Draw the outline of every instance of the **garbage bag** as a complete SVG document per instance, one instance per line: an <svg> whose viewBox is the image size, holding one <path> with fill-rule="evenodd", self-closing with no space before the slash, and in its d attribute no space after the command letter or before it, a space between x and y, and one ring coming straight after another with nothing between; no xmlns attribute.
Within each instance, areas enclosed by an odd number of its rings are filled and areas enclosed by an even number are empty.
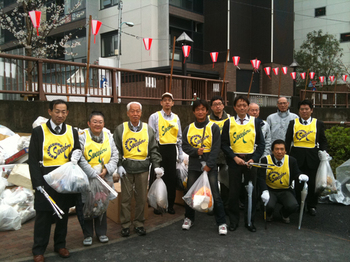
<svg viewBox="0 0 350 262"><path fill-rule="evenodd" d="M59 167L47 174L43 176L46 182L55 190L60 193L80 193L84 192L89 191L89 181L86 175L82 169L77 165L76 165L71 162L69 162Z"/></svg>
<svg viewBox="0 0 350 262"><path fill-rule="evenodd" d="M0 196L4 191L5 189L8 184L7 179L3 177L0 177Z"/></svg>
<svg viewBox="0 0 350 262"><path fill-rule="evenodd" d="M316 175L315 188L315 192L316 192L321 196L337 193L337 189L336 189L334 176L330 165L329 162L332 159L326 151L319 151L318 154L321 162L320 162Z"/></svg>
<svg viewBox="0 0 350 262"><path fill-rule="evenodd" d="M19 214L15 209L15 208L9 205L3 204L1 204L0 207L0 231L15 230L19 230L21 227L21 219Z"/></svg>
<svg viewBox="0 0 350 262"><path fill-rule="evenodd" d="M162 178L158 177L152 184L150 188L147 196L149 205L162 213L165 213L168 207L167 189L165 184Z"/></svg>
<svg viewBox="0 0 350 262"><path fill-rule="evenodd" d="M18 141L20 140L20 136L18 134L14 134L14 135L8 137L0 142L0 152L2 156L5 160L13 155L18 152L17 147Z"/></svg>
<svg viewBox="0 0 350 262"><path fill-rule="evenodd" d="M214 202L208 177L208 174L205 170L201 175L191 187L183 198L184 201L192 208L200 212L208 212L212 211L214 206Z"/></svg>
<svg viewBox="0 0 350 262"><path fill-rule="evenodd" d="M48 120L47 118L40 116L33 122L32 126L34 130L35 126L36 127L41 125L42 124L46 123Z"/></svg>
<svg viewBox="0 0 350 262"><path fill-rule="evenodd" d="M182 163L176 163L177 182L177 184L176 188L179 190L183 190L187 189L187 185L188 171L188 167L183 163L185 162L180 162Z"/></svg>
<svg viewBox="0 0 350 262"><path fill-rule="evenodd" d="M5 126L1 125L0 126L0 134L7 136L12 136L16 134L11 130Z"/></svg>
<svg viewBox="0 0 350 262"><path fill-rule="evenodd" d="M101 215L106 212L109 202L109 196L110 192L109 191L98 179L94 178L90 179L90 191L86 193L86 198L83 211L84 213L84 218L87 219L92 219Z"/></svg>

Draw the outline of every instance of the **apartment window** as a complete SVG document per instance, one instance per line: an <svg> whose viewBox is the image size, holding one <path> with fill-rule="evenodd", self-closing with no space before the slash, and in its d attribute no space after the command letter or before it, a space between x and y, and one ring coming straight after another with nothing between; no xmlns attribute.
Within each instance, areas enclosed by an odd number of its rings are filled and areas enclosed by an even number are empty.
<svg viewBox="0 0 350 262"><path fill-rule="evenodd" d="M101 10L107 8L114 6L119 4L120 0L100 0L100 8Z"/></svg>
<svg viewBox="0 0 350 262"><path fill-rule="evenodd" d="M201 14L203 14L203 0L170 0L169 4L189 11Z"/></svg>
<svg viewBox="0 0 350 262"><path fill-rule="evenodd" d="M326 14L326 7L322 7L318 8L315 8L315 17L325 16Z"/></svg>
<svg viewBox="0 0 350 262"><path fill-rule="evenodd" d="M350 42L350 32L346 33L344 33L340 35L340 42Z"/></svg>
<svg viewBox="0 0 350 262"><path fill-rule="evenodd" d="M108 32L110 33L101 34L102 48L102 53L101 51L102 57L108 57L118 55L118 49L117 51L118 45L118 30L114 30L116 31Z"/></svg>

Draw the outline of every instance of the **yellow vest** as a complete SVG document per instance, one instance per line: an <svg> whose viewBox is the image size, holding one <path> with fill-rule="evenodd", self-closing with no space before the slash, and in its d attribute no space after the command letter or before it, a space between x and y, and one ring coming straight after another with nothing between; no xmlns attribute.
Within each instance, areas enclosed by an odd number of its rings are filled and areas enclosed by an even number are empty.
<svg viewBox="0 0 350 262"><path fill-rule="evenodd" d="M73 130L70 125L66 125L66 132L63 134L55 134L51 132L46 123L41 125L43 132L43 166L47 167L58 166L62 165L70 161L68 157L74 146L74 141Z"/></svg>
<svg viewBox="0 0 350 262"><path fill-rule="evenodd" d="M288 189L290 184L290 178L289 161L289 157L290 156L286 155L284 157L284 161L282 166L273 166L272 169L267 169L266 174L266 182L267 186L273 189ZM267 155L267 163L270 164L274 164L272 160L271 155Z"/></svg>
<svg viewBox="0 0 350 262"><path fill-rule="evenodd" d="M144 160L147 158L148 154L148 147L149 141L148 130L148 126L146 123L142 123L142 128L140 131L136 132L131 131L129 128L128 122L124 122L123 124L122 145L124 156L124 158L128 159L137 160Z"/></svg>
<svg viewBox="0 0 350 262"><path fill-rule="evenodd" d="M250 117L249 121L246 125L241 125L237 124L234 117L230 117L230 127L229 132L230 142L231 148L235 154L251 154L254 152L254 148L256 136L255 129L255 119L254 117Z"/></svg>
<svg viewBox="0 0 350 262"><path fill-rule="evenodd" d="M179 127L177 121L178 117L176 114L173 120L168 120L164 119L164 118L161 111L159 111L158 114L158 125L159 143L163 145L164 144L176 144L177 142L177 138Z"/></svg>
<svg viewBox="0 0 350 262"><path fill-rule="evenodd" d="M90 133L88 129L86 129L85 132L86 138L84 148L84 156L87 161L91 166L92 167L94 167L101 163L102 158L104 161L104 163L108 163L110 159L111 155L111 151L109 139L107 132L103 132L103 134L104 138L103 143L98 143L92 140Z"/></svg>
<svg viewBox="0 0 350 262"><path fill-rule="evenodd" d="M316 145L316 134L317 130L316 125L316 120L314 117L311 123L307 125L304 125L300 123L299 118L294 119L294 133L293 137L294 147L309 148L314 148Z"/></svg>
<svg viewBox="0 0 350 262"><path fill-rule="evenodd" d="M215 123L219 126L220 130L220 134L221 134L223 127L226 121L229 119L230 115L228 114L227 113L228 117L228 118L221 120L215 120L210 118L210 115L209 118L210 121Z"/></svg>
<svg viewBox="0 0 350 262"><path fill-rule="evenodd" d="M189 144L194 148L200 148L202 143L203 129L204 128L197 128L193 122L189 127L187 135L187 139ZM213 137L212 136L212 129L213 122L209 122L206 126L203 142L204 152L207 153L211 151Z"/></svg>

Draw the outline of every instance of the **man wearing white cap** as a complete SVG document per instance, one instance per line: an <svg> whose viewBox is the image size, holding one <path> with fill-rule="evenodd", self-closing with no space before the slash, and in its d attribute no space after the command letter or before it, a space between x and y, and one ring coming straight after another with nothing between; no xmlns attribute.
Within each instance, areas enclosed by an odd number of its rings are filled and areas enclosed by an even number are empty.
<svg viewBox="0 0 350 262"><path fill-rule="evenodd" d="M156 139L159 145L159 151L162 157L161 167L162 165L164 168L164 174L162 177L166 185L168 194L168 214L175 214L175 211L173 207L175 199L176 193L177 176L176 175L176 161L183 162L182 137L181 125L179 117L170 110L174 104L172 93L167 92L162 95L162 99L160 103L163 109L154 113L150 116L148 123L151 128L156 132ZM161 213L159 211L155 210L156 215ZM178 156L176 155L178 150Z"/></svg>

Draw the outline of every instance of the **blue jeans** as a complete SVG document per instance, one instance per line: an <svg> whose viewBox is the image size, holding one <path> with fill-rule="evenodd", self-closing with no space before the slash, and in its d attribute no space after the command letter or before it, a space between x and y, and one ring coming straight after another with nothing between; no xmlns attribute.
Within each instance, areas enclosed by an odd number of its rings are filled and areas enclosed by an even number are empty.
<svg viewBox="0 0 350 262"><path fill-rule="evenodd" d="M224 207L223 202L220 195L218 185L218 175L217 170L212 170L208 173L208 177L213 197L214 201L214 213L217 225L226 224L226 221ZM187 189L190 189L191 187L199 177L202 173L201 171L197 171L189 170L188 173ZM193 223L195 219L195 211L191 207L186 204L185 205L185 217L189 218Z"/></svg>

